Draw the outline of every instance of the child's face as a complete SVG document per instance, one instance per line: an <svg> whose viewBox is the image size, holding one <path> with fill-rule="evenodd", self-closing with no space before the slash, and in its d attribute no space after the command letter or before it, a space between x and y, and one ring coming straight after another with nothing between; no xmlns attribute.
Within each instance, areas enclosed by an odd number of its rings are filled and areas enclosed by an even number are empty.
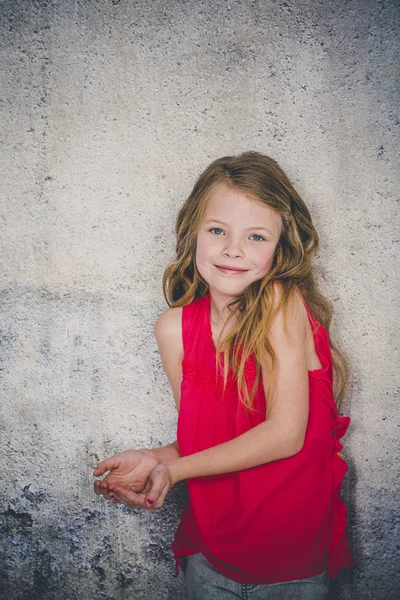
<svg viewBox="0 0 400 600"><path fill-rule="evenodd" d="M213 191L207 204L197 236L196 263L198 270L209 286L211 294L232 297L239 295L252 283L263 278L269 271L272 265L275 249L279 240L282 226L281 216L275 211L262 203L250 198L242 191L220 183Z"/></svg>

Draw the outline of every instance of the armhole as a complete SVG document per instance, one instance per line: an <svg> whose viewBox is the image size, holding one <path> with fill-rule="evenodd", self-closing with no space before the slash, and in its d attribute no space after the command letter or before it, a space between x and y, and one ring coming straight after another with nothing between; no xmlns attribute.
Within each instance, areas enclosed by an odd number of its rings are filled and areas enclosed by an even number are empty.
<svg viewBox="0 0 400 600"><path fill-rule="evenodd" d="M203 300L204 299L200 298L191 303L182 307L182 340L183 346L184 356L188 354L190 346L190 344L193 339L193 329L195 326L197 319L197 314L202 304Z"/></svg>
<svg viewBox="0 0 400 600"><path fill-rule="evenodd" d="M320 325L312 314L305 300L302 295L297 286L295 286L295 289L305 308L311 327L313 334L315 334L319 328L321 326Z"/></svg>
<svg viewBox="0 0 400 600"><path fill-rule="evenodd" d="M295 287L296 291L301 299L307 313L310 324L313 337L315 353L322 367L309 371L311 373L320 371L330 365L330 368L332 368L331 348L329 342L329 336L326 330L316 319L311 312L306 302L297 287ZM326 351L329 351L329 359L326 358Z"/></svg>
<svg viewBox="0 0 400 600"><path fill-rule="evenodd" d="M189 341L194 321L193 315L194 301L193 303L183 306L182 311L182 339L184 354L187 352L189 345Z"/></svg>
<svg viewBox="0 0 400 600"><path fill-rule="evenodd" d="M182 335L182 340L184 356L186 351L188 341L188 337L187 328L188 320L187 309L188 309L190 305L187 305L182 307L181 321Z"/></svg>
<svg viewBox="0 0 400 600"><path fill-rule="evenodd" d="M313 334L317 332L320 327L320 325L311 312L303 296L296 285L294 288L297 294L305 308L311 327ZM281 282L277 279L270 281L270 284L276 284Z"/></svg>

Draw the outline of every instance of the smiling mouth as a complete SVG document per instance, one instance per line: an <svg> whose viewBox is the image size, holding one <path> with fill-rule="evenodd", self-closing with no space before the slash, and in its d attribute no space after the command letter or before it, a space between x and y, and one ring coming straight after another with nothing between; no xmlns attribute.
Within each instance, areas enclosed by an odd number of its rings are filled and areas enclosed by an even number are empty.
<svg viewBox="0 0 400 600"><path fill-rule="evenodd" d="M215 265L218 270L224 273L229 274L233 274L238 275L243 274L247 272L247 270L234 268L227 267Z"/></svg>

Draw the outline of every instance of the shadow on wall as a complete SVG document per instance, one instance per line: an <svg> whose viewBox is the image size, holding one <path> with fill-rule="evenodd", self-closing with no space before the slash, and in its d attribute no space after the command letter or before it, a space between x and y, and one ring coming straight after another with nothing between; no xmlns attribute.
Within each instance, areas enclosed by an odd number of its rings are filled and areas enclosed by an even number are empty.
<svg viewBox="0 0 400 600"><path fill-rule="evenodd" d="M112 600L186 600L182 577L176 577L170 544L187 498L186 486L183 482L172 489L163 509L158 513L152 514L115 506L98 497L90 508L82 507L74 514L60 515L55 508L47 506L42 494L33 494L27 486L24 490L24 502L30 498L31 512L17 510L18 500L0 514L0 598L10 600L89 600L93 598ZM120 530L132 531L132 546L124 552L121 548ZM101 531L101 535L93 536L93 530ZM146 530L146 536L139 533L142 528Z"/></svg>

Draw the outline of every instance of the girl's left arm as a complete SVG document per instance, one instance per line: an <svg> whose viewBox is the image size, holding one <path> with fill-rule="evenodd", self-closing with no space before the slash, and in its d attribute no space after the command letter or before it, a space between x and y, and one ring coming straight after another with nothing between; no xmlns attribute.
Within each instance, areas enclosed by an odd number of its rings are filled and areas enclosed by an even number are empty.
<svg viewBox="0 0 400 600"><path fill-rule="evenodd" d="M306 349L312 335L308 317L303 303L298 294L293 294L285 311L280 310L275 318L271 328L269 338L276 354L276 364L273 399L268 405L266 420L245 433L229 441L200 452L161 464L154 469L151 476L152 487L148 497L155 508L161 506L169 488L177 482L184 479L222 474L246 469L294 455L301 450L304 441L308 418L309 393L307 356ZM268 378L267 369L261 368L265 393L268 388ZM276 300L279 300L280 288L276 284Z"/></svg>

